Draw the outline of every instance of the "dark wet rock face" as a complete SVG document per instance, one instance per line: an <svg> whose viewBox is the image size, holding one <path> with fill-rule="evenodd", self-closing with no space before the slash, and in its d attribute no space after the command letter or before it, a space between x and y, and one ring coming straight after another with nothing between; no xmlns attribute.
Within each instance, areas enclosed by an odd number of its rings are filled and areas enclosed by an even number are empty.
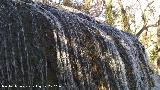
<svg viewBox="0 0 160 90"><path fill-rule="evenodd" d="M137 38L132 35L120 31L116 29L98 22L87 16L80 13L75 13L61 10L56 8L41 4L33 3L34 2L29 3L1 0L0 3L0 82L2 90L53 90L57 89L64 90L128 90L150 90L152 86L152 80L150 74L150 70L148 66L147 59L144 48L137 39ZM10 87L3 88L3 85L17 85L17 87L8 88ZM18 87L21 85L26 86L31 86L29 87ZM31 87L36 85L43 87Z"/></svg>

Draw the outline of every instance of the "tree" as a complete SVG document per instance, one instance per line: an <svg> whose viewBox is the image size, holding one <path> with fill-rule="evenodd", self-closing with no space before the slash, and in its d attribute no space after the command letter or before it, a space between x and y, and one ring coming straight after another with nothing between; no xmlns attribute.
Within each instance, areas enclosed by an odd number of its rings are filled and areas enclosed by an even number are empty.
<svg viewBox="0 0 160 90"><path fill-rule="evenodd" d="M149 28L150 27L156 27L157 25L157 23L149 25L147 25L148 19L148 17L146 13L144 13L148 10L146 9L155 1L151 1L153 2L148 3L147 7L143 10L141 8L142 13L142 17L141 15L144 25L143 23L143 26L136 35L138 38L142 33L143 32ZM139 1L139 3L140 3L140 2ZM150 9L151 11L151 8Z"/></svg>
<svg viewBox="0 0 160 90"><path fill-rule="evenodd" d="M106 23L110 25L113 25L113 21L112 8L112 0L106 0L106 8L105 12L106 16L105 14L106 19Z"/></svg>
<svg viewBox="0 0 160 90"><path fill-rule="evenodd" d="M158 52L157 51L158 54L159 59L160 57L160 14L159 16L158 24L157 31L157 40Z"/></svg>
<svg viewBox="0 0 160 90"><path fill-rule="evenodd" d="M128 13L129 7L125 7L127 8L125 10L124 8L121 0L118 0L118 3L120 7L120 10L121 14L120 12L121 16L121 21L123 30L127 32L131 32L129 21L129 15L128 17L129 11Z"/></svg>
<svg viewBox="0 0 160 90"><path fill-rule="evenodd" d="M142 26L143 25L142 27L136 35L138 37L140 37L140 34L142 36L141 39L141 41L145 47L146 48L147 48L150 46L148 45L149 41L149 37L151 36L148 36L149 32L148 34L148 30L151 26L152 27L156 26L156 24L148 24L150 16L149 17L150 12L151 14L152 8L149 6L152 5L154 1L148 2L148 3L144 9L142 9L142 7L140 3L142 3L138 0L136 1L138 1L140 5L140 9L142 14L141 13L142 24L143 22Z"/></svg>

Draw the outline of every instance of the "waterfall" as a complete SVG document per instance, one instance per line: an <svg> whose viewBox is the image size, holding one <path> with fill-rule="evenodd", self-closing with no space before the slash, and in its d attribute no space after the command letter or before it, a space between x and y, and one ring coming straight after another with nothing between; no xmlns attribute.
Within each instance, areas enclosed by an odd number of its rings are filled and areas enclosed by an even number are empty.
<svg viewBox="0 0 160 90"><path fill-rule="evenodd" d="M112 27L97 21L93 18L81 13L72 12L65 10L61 8L50 6L40 3L18 1L8 0L0 0L0 78L1 90L68 90L150 90L153 86L153 80L151 76L151 71L148 64L148 59L144 47L138 40L135 36Z"/></svg>

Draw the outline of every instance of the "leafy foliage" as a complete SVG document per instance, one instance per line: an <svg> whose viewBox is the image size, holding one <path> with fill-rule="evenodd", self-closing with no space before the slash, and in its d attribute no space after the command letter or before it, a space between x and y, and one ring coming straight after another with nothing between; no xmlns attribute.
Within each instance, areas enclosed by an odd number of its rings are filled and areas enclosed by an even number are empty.
<svg viewBox="0 0 160 90"><path fill-rule="evenodd" d="M148 61L152 64L153 64L155 60L158 55L157 50L158 50L158 46L156 44L155 46L149 53L150 60Z"/></svg>

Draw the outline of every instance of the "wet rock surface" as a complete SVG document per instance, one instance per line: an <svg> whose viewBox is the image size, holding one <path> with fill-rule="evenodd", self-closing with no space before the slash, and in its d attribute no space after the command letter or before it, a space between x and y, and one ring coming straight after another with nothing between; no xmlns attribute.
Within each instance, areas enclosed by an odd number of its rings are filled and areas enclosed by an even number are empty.
<svg viewBox="0 0 160 90"><path fill-rule="evenodd" d="M17 85L17 87L1 87L1 90L54 90L58 89L63 90L96 90L100 89L107 90L150 90L153 86L150 68L149 68L147 60L148 60L143 46L136 37L128 33L123 32L115 28L111 27L99 22L88 16L80 13L71 12L39 3L27 2L19 2L8 0L0 0L0 85ZM32 87L36 85L43 87ZM18 87L22 85L23 86L29 86L27 87Z"/></svg>

